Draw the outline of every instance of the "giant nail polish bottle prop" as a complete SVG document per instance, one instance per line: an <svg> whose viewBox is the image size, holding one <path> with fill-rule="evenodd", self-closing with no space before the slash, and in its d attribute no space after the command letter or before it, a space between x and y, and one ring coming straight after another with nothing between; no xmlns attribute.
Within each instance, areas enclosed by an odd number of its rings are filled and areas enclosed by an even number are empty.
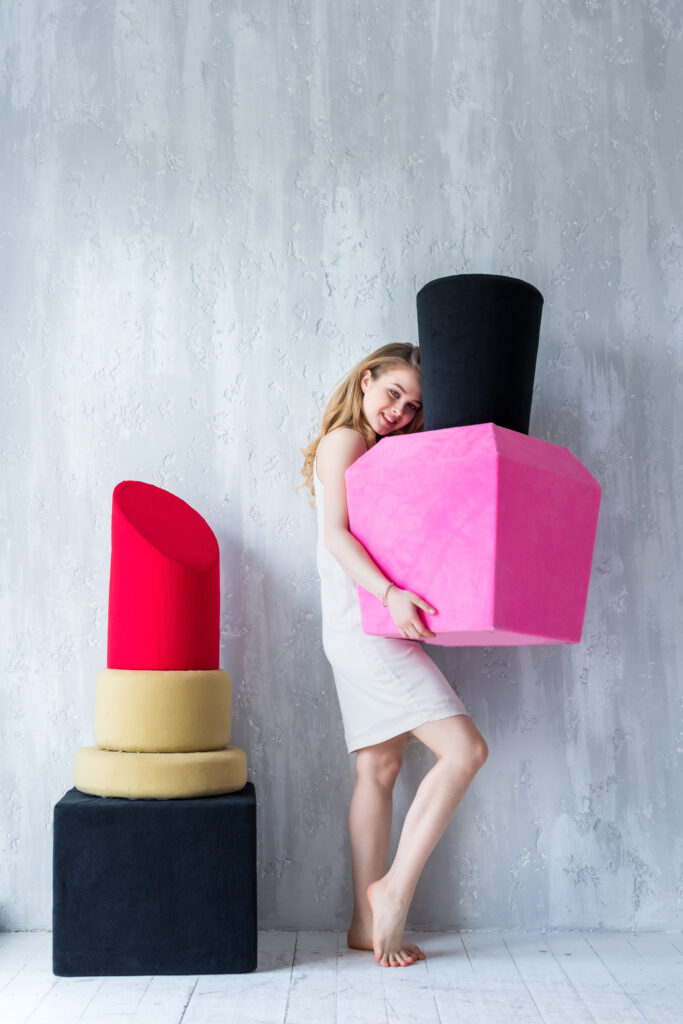
<svg viewBox="0 0 683 1024"><path fill-rule="evenodd" d="M515 278L486 274L462 274L432 280L417 293L417 308L425 429L420 433L383 438L347 470L346 481L350 528L390 580L429 599L438 613L422 617L436 635L429 643L458 646L576 643L581 639L601 494L600 484L568 449L528 435L543 299L536 287ZM369 634L400 637L389 611L376 596L358 587L363 628Z"/></svg>

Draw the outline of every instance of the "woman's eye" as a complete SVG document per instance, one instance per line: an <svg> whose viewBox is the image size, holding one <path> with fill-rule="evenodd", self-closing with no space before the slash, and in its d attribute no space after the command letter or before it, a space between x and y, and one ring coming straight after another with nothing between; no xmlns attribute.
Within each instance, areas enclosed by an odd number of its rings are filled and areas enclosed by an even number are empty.
<svg viewBox="0 0 683 1024"><path fill-rule="evenodd" d="M394 390L390 389L389 390L390 395L394 398L399 398L400 396L398 392Z"/></svg>

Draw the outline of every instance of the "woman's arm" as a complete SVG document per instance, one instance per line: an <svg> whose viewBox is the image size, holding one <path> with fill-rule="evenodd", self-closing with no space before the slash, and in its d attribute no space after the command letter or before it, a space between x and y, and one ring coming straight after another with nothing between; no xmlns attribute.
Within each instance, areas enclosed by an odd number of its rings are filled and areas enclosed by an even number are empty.
<svg viewBox="0 0 683 1024"><path fill-rule="evenodd" d="M358 584L375 595L383 594L391 582L377 566L361 543L349 531L349 526L344 472L367 450L364 438L352 428L342 427L332 431L321 440L317 453L317 471L325 489L324 510L324 543L347 574ZM386 603L403 636L413 640L436 636L422 621L417 609L433 612L431 606L419 596L393 585L386 596Z"/></svg>

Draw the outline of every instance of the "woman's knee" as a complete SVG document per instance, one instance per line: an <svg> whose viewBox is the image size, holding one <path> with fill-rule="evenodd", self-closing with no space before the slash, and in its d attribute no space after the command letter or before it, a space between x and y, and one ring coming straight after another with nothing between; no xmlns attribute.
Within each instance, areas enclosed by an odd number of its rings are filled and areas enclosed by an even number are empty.
<svg viewBox="0 0 683 1024"><path fill-rule="evenodd" d="M486 761L489 753L488 746L483 737L474 726L474 731L469 733L463 742L456 741L446 746L441 756L446 759L458 770L464 770L473 775L477 773Z"/></svg>
<svg viewBox="0 0 683 1024"><path fill-rule="evenodd" d="M380 785L385 788L393 788L402 766L403 754L405 743L387 748L383 744L362 748L357 752L356 761L356 769L358 777Z"/></svg>
<svg viewBox="0 0 683 1024"><path fill-rule="evenodd" d="M439 760L444 760L456 770L474 775L483 765L488 758L489 749L483 737L468 715L458 715L431 723L414 730L419 739L429 747Z"/></svg>
<svg viewBox="0 0 683 1024"><path fill-rule="evenodd" d="M483 737L479 733L479 736L472 744L468 751L471 765L474 770L478 771L488 759L489 749Z"/></svg>

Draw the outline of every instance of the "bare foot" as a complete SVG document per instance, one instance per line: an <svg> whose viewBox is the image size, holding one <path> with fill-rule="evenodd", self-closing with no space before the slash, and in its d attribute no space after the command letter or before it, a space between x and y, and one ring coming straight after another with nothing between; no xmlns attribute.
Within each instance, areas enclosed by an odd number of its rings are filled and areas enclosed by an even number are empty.
<svg viewBox="0 0 683 1024"><path fill-rule="evenodd" d="M371 923L366 926L352 922L347 934L347 945L352 948L366 950L373 950Z"/></svg>
<svg viewBox="0 0 683 1024"><path fill-rule="evenodd" d="M402 939L409 905L402 906L390 893L384 879L380 879L368 885L366 893L373 912L372 945L375 955L375 960L383 966L407 966L419 959L425 959L425 955L419 947Z"/></svg>
<svg viewBox="0 0 683 1024"><path fill-rule="evenodd" d="M347 945L351 948L373 951L372 936L372 923L365 925L352 922L347 934ZM406 950L420 960L427 959L422 949L414 943L404 941L402 945Z"/></svg>

